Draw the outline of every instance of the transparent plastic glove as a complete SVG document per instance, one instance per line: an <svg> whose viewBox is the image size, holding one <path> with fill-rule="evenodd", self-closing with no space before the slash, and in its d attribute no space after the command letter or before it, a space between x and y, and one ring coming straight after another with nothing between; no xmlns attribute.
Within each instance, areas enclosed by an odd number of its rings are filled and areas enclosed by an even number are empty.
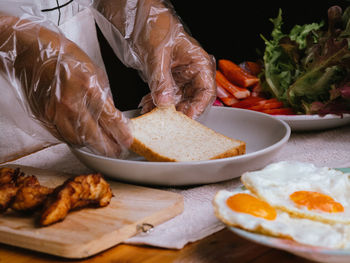
<svg viewBox="0 0 350 263"><path fill-rule="evenodd" d="M57 138L73 146L85 146L95 153L111 156L119 156L123 153L123 149L130 145L132 138L129 128L128 121L121 112L116 109L113 103L106 74L92 62L88 56L75 44L67 39L61 34L48 29L37 22L2 13L0 13L0 70L2 75L7 77L22 96L22 103L28 106L28 111L37 119Z"/></svg>
<svg viewBox="0 0 350 263"><path fill-rule="evenodd" d="M111 44L120 59L128 66L138 69L144 80L148 82L151 93L142 99L141 104L145 113L155 106L164 107L172 104L189 116L195 118L199 116L207 107L211 105L216 95L215 72L215 60L202 49L198 42L187 33L169 2L158 0L123 0L119 1L105 0L95 0L94 7L98 12L96 19L102 31ZM102 16L114 26L110 28L103 23Z"/></svg>

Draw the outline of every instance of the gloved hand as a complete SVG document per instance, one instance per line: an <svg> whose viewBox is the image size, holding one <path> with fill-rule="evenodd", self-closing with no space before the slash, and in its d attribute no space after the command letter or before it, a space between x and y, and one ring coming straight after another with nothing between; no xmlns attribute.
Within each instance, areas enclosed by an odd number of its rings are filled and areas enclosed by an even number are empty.
<svg viewBox="0 0 350 263"><path fill-rule="evenodd" d="M40 120L49 131L57 138L64 141L73 146L85 146L96 153L111 156L120 156L123 149L130 146L132 139L127 119L115 107L112 99L106 74L92 62L88 56L76 45L57 32L52 31L35 22L0 13L0 66L1 74L5 75L11 82L15 83L18 78L21 88L19 92L23 95L23 104L28 105L34 118Z"/></svg>
<svg viewBox="0 0 350 263"><path fill-rule="evenodd" d="M160 0L141 0L137 1L125 0L120 1L106 0L94 0L94 7L98 11L97 20L101 24L101 15L114 25L111 30L102 25L100 27L116 53L125 65L138 69L144 80L148 82L151 93L144 97L140 104L143 108L143 112L147 112L155 106L162 107L174 104L187 115L194 118L198 117L214 100L216 95L215 72L215 60L203 50L197 41L186 32L182 23L175 13L169 2ZM114 29L113 37L120 39L114 40L108 35ZM113 47L113 42L120 44Z"/></svg>

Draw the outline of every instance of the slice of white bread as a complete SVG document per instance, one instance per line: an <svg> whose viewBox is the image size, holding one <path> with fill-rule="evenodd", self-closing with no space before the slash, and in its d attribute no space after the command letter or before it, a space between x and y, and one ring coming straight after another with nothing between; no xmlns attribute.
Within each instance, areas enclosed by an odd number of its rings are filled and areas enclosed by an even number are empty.
<svg viewBox="0 0 350 263"><path fill-rule="evenodd" d="M130 149L150 161L163 161L168 162L191 161L197 161L224 158L244 154L246 145L243 141L232 139L217 132L205 126L182 113L175 110L175 106L164 109L156 108L150 112L140 116L130 119L133 126L133 134L134 138Z"/></svg>

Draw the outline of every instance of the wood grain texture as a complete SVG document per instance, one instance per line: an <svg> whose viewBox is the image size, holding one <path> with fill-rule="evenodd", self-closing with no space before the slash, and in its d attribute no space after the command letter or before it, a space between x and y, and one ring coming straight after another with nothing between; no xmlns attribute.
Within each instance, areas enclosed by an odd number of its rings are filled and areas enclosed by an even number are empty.
<svg viewBox="0 0 350 263"><path fill-rule="evenodd" d="M199 241L186 245L182 250L163 249L145 246L137 246L121 244L88 258L79 260L74 260L74 263L133 263L228 263L236 262L243 263L282 263L312 263L310 261L283 251L269 248L244 239L233 233L228 229L224 229ZM63 259L58 257L6 245L0 244L0 262L33 263L42 263L47 262L56 263L67 262L67 259Z"/></svg>
<svg viewBox="0 0 350 263"><path fill-rule="evenodd" d="M63 221L47 227L38 228L35 224L35 215L22 215L9 211L0 216L0 242L11 245L60 256L68 258L82 258L91 256L118 244L136 234L138 230L137 226L146 223L150 224L154 226L166 221L183 212L183 199L182 195L166 191L121 183L109 180L114 196L107 207L99 208L86 208L81 210L70 212ZM32 167L16 166L14 167L20 167L23 172L37 176L41 184L46 186L53 187L58 185L72 175L38 169Z"/></svg>

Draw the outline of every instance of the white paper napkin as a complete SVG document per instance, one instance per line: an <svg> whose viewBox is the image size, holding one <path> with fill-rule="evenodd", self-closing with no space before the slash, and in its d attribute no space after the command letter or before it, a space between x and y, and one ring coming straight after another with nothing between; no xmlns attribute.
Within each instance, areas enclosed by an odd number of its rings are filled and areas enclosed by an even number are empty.
<svg viewBox="0 0 350 263"><path fill-rule="evenodd" d="M180 215L156 227L147 235L140 234L125 241L125 243L136 244L145 244L160 247L180 249L190 242L194 242L212 234L226 227L215 217L212 205L212 201L216 193L221 189L233 190L241 185L239 178L227 182L208 185L182 190L167 189L183 195L184 199L184 212Z"/></svg>

